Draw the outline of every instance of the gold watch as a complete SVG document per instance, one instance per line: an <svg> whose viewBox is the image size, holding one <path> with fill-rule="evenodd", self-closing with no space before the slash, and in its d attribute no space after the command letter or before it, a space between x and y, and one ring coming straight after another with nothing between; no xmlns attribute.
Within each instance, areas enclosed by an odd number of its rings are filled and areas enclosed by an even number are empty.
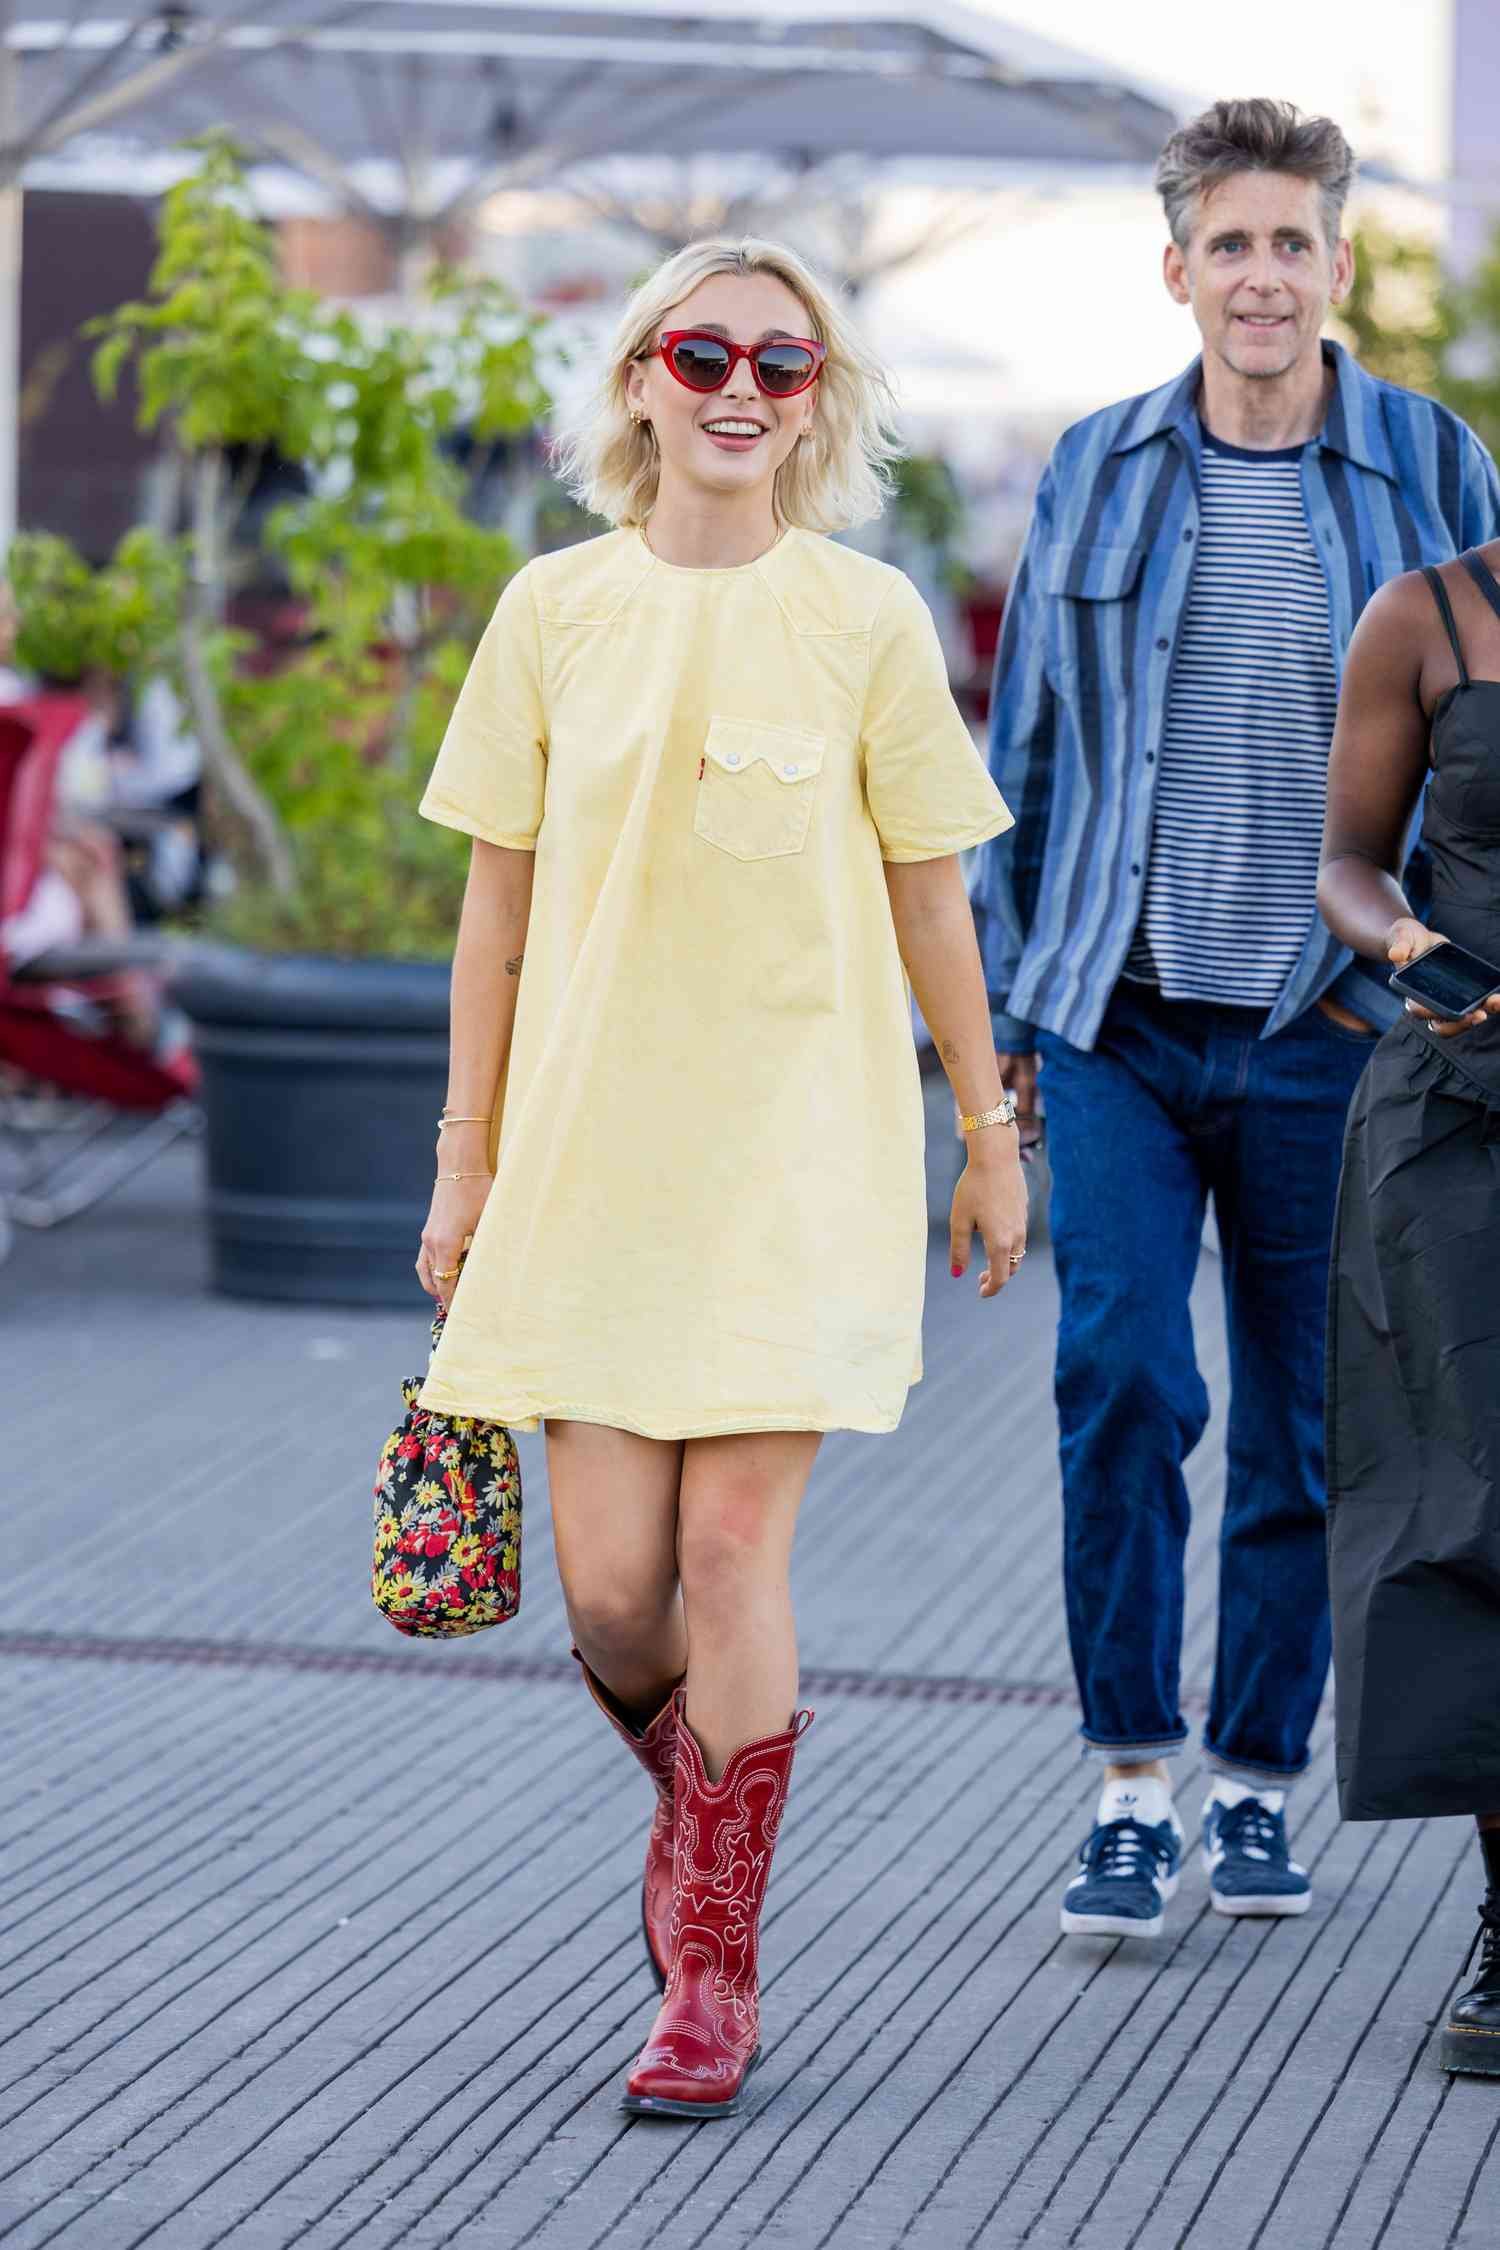
<svg viewBox="0 0 1500 2250"><path fill-rule="evenodd" d="M959 1115L959 1124L966 1134L999 1124L1014 1125L1018 1116L1014 1096L1008 1091L1003 1093L999 1106L977 1113Z"/></svg>

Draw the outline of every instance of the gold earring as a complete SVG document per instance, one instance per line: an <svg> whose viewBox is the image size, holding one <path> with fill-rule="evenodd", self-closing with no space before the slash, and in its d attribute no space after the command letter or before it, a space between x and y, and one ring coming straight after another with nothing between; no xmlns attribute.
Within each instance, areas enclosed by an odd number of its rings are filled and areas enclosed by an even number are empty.
<svg viewBox="0 0 1500 2250"><path fill-rule="evenodd" d="M633 407L630 411L630 418L633 424L638 426L642 423L644 418L641 410Z"/></svg>

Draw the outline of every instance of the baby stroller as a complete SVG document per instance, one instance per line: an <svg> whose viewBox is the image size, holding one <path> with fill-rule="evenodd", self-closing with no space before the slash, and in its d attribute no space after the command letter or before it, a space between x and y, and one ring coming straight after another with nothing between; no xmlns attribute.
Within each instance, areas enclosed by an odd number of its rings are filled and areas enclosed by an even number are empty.
<svg viewBox="0 0 1500 2250"><path fill-rule="evenodd" d="M0 1144L8 1175L0 1185L0 1256L9 1246L11 1224L48 1228L91 1208L175 1141L200 1129L196 1066L188 1050L162 1057L132 1045L114 1029L108 1005L113 977L164 962L168 948L160 937L65 942L12 962L0 944ZM45 848L53 820L59 764L70 737L88 713L82 698L45 693L0 708L0 927L15 926L43 877Z"/></svg>

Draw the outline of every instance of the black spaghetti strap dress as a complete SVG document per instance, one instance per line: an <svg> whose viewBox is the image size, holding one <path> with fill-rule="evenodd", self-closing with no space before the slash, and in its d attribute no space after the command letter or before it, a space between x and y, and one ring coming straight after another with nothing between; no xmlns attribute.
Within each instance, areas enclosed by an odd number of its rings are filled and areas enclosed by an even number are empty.
<svg viewBox="0 0 1500 2250"><path fill-rule="evenodd" d="M1334 1241L1328 1361L1328 1486L1338 1788L1348 1820L1500 1812L1500 1019L1441 1041L1410 1016L1379 1040L1350 1108ZM1422 834L1431 868L1430 928L1500 965L1500 681L1470 679L1443 582L1427 571L1461 674L1434 710ZM1498 615L1500 586L1474 554L1461 561Z"/></svg>

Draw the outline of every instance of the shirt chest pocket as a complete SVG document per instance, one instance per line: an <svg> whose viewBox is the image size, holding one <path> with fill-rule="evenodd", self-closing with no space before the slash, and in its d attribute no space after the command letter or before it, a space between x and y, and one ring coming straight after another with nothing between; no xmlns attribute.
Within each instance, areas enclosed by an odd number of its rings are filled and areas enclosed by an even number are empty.
<svg viewBox="0 0 1500 2250"><path fill-rule="evenodd" d="M826 737L819 733L715 716L710 722L703 753L694 820L696 835L736 859L750 861L800 853L805 847L823 763Z"/></svg>
<svg viewBox="0 0 1500 2250"><path fill-rule="evenodd" d="M1141 546L1108 546L1058 543L1046 555L1042 580L1049 602L1048 669L1054 683L1078 709L1085 725L1102 716L1106 702L1113 696L1116 709L1123 710L1122 682L1126 641L1135 631L1136 603L1146 550Z"/></svg>

